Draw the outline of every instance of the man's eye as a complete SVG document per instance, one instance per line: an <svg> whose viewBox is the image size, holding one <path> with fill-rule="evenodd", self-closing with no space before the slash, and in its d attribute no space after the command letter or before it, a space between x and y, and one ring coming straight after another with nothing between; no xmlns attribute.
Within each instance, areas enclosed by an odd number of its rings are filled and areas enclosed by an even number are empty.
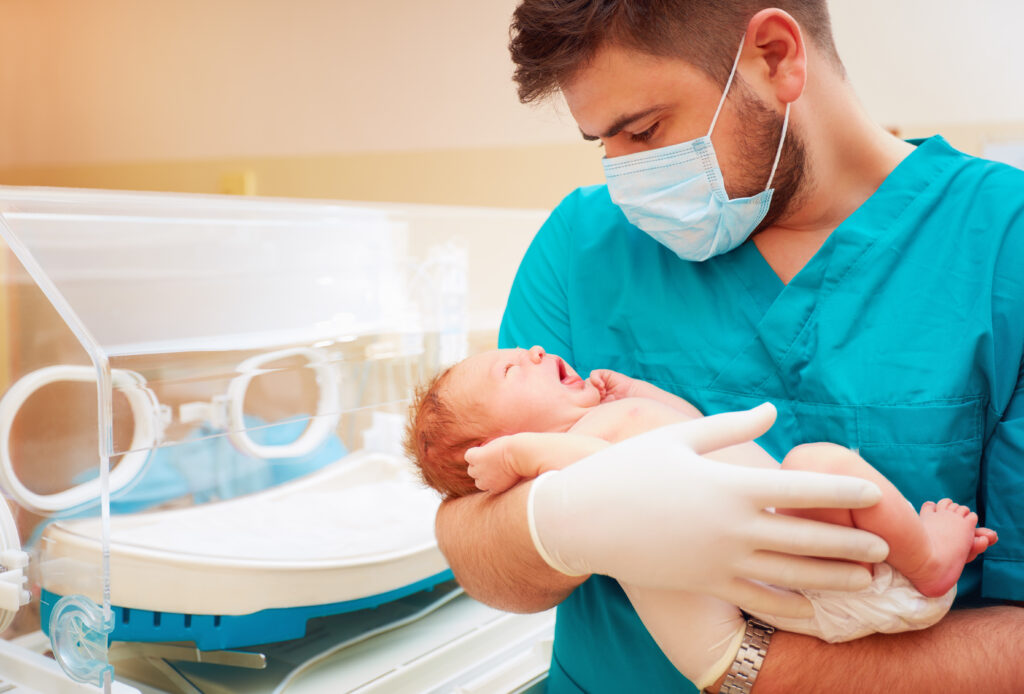
<svg viewBox="0 0 1024 694"><path fill-rule="evenodd" d="M630 134L631 141L641 143L649 141L659 127L659 123L656 123L646 130L640 133Z"/></svg>

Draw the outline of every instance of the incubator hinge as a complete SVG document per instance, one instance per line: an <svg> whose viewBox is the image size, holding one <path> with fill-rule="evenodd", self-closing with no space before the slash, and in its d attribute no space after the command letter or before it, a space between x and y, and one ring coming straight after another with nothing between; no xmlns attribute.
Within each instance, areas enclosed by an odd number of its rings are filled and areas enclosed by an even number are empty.
<svg viewBox="0 0 1024 694"><path fill-rule="evenodd" d="M213 397L210 401L203 401L184 403L179 406L179 420L183 423L203 422L216 429L226 428L228 420L227 408L228 400L227 396L221 395Z"/></svg>
<svg viewBox="0 0 1024 694"><path fill-rule="evenodd" d="M9 550L0 551L0 610L15 612L22 606L28 604L30 597L29 591L25 588L27 581L25 570L29 561L28 554L22 550Z"/></svg>

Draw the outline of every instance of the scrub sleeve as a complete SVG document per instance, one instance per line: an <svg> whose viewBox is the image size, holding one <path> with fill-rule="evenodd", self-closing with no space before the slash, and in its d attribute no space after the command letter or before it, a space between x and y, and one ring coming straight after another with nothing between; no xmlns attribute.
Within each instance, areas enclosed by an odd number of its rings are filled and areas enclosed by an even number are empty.
<svg viewBox="0 0 1024 694"><path fill-rule="evenodd" d="M793 445L825 440L857 449L915 504L947 497L978 510L983 523L999 532L1000 543L967 567L958 585L958 606L1024 599L1024 270L1024 171L957 153L940 136L923 141L834 233L789 285L783 285L752 242L703 263L687 263L631 225L610 201L605 185L576 190L557 207L530 246L513 284L499 339L502 347L539 345L567 359L583 375L596 368L610 368L647 381L689 400L706 414L745 408L770 400L779 410L777 425L757 442L780 460ZM549 692L696 691L662 655L613 579L594 575L559 606Z"/></svg>

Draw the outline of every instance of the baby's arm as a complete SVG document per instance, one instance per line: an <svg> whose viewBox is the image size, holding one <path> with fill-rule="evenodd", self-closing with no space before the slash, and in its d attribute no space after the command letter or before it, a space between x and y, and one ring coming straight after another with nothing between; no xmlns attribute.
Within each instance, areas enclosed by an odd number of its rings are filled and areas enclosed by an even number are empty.
<svg viewBox="0 0 1024 694"><path fill-rule="evenodd" d="M480 489L494 493L502 492L512 487L522 479L532 479L547 471L558 470L611 445L608 441L594 436L575 432L569 433L552 433L526 432L501 437L479 447L469 449L465 456L468 466L468 472Z"/></svg>
<svg viewBox="0 0 1024 694"><path fill-rule="evenodd" d="M619 399L591 408L567 433L546 433L526 432L501 437L480 447L469 449L465 456L469 473L480 489L496 493L507 490L523 479L531 479L547 471L561 469L616 442L662 426L699 417L699 413L683 400L651 386L654 390L682 403L697 414L690 415L660 401L638 397ZM650 385L636 380L639 386Z"/></svg>
<svg viewBox="0 0 1024 694"><path fill-rule="evenodd" d="M598 390L601 394L601 403L603 404L628 398L643 398L656 401L668 406L692 418L701 417L702 413L685 399L663 390L652 384L641 380L632 378L620 373L606 369L593 370L588 379Z"/></svg>
<svg viewBox="0 0 1024 694"><path fill-rule="evenodd" d="M475 481L478 488L495 493L503 492L523 479L531 479L547 471L561 469L614 443L660 427L701 417L699 411L684 400L646 383L611 372L605 372L615 376L620 387L617 393L622 394L626 389L654 393L658 398L634 397L613 398L591 409L566 433L541 433L527 432L501 437L482 446L470 449L465 456L469 474ZM722 462L755 467L779 466L758 444L748 442L705 454L709 458ZM621 379L632 381L632 386Z"/></svg>

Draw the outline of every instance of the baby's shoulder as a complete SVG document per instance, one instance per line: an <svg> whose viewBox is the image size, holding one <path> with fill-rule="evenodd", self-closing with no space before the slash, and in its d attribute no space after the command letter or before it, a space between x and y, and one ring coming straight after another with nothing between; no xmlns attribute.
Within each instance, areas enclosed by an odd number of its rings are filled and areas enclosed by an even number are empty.
<svg viewBox="0 0 1024 694"><path fill-rule="evenodd" d="M603 403L592 408L570 429L571 432L593 436L612 442L616 442L665 425L691 419L668 405L649 398L633 397Z"/></svg>

